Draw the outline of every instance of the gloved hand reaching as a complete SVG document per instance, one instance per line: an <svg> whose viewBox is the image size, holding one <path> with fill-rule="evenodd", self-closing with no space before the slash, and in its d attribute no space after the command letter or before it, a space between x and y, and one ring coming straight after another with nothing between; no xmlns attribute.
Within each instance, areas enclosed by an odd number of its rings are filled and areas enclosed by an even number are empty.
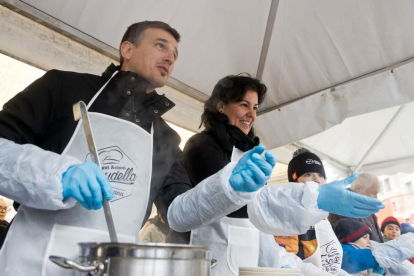
<svg viewBox="0 0 414 276"><path fill-rule="evenodd" d="M62 175L63 198L73 197L87 209L98 209L102 207L103 201L103 195L109 200L113 198L113 191L108 179L101 169L94 163L90 161L77 165L72 166Z"/></svg>
<svg viewBox="0 0 414 276"><path fill-rule="evenodd" d="M272 153L268 151L265 154L265 158L260 155L264 152L264 146L260 145L255 147L246 153L244 155L239 161L233 171L229 181L233 189L237 191L246 192L252 192L256 191L265 185L270 177L272 170L276 163L276 160Z"/></svg>
<svg viewBox="0 0 414 276"><path fill-rule="evenodd" d="M318 208L332 213L348 217L357 218L365 218L372 214L377 212L385 207L379 200L356 193L345 189L345 187L354 181L358 176L358 174L354 174L345 179L320 186L318 190L319 194L318 199L317 197Z"/></svg>

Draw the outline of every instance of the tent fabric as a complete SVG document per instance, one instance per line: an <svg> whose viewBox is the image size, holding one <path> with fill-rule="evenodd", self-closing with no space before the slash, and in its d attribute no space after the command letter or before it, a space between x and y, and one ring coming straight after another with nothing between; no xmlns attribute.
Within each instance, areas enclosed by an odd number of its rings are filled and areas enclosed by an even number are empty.
<svg viewBox="0 0 414 276"><path fill-rule="evenodd" d="M272 92L262 109L266 109L284 104L309 94L383 68L407 59L413 57L414 36L410 35L412 31L414 6L413 1L404 1L394 2L385 0L377 1L360 1L356 0L346 1L315 0L311 1L296 0L292 1L288 0L280 2L272 37L263 78Z"/></svg>
<svg viewBox="0 0 414 276"><path fill-rule="evenodd" d="M179 56L172 77L206 94L210 95L217 80L229 74L244 72L255 73L258 63L271 1L230 0L220 1L200 0L196 1L186 0L163 0L159 1L131 0L114 1L108 0L73 0L69 1L61 0L25 0L25 2L69 25L117 49L124 33L128 26L136 22L147 20L158 20L166 22L178 30L182 37L179 47Z"/></svg>
<svg viewBox="0 0 414 276"><path fill-rule="evenodd" d="M256 123L256 128L264 143L272 148L284 145L293 141L302 139L321 132L343 122L346 118L405 104L414 101L414 78L412 78L414 71L414 61L392 70L390 70L346 84L322 91L267 113L260 116Z"/></svg>
<svg viewBox="0 0 414 276"><path fill-rule="evenodd" d="M399 106L407 105L399 118L366 159L361 170L383 171L385 166L396 170L413 170L406 164L411 162L414 155L412 132L405 129L413 119L414 85L414 21L414 2L409 0L395 1L382 0L346 1L312 0L279 0L277 5L272 5L272 0L255 1L243 0L198 0L165 0L157 1L131 0L112 1L108 0L42 0L3 0L9 6L29 6L37 11L30 15L37 18L39 14L46 14L58 21L55 27L80 32L116 50L126 27L135 22L145 20L160 20L168 23L181 33L180 53L172 77L181 82L209 96L215 83L224 76L244 72L255 74L259 65L271 6L277 9L262 78L269 88L268 96L259 111L259 116L256 122L256 131L267 148L275 150L290 143L297 141L316 149L329 159L336 160L341 171L353 170L360 162ZM198 119L203 105L166 86L165 90L184 103L183 108L177 105L177 111L169 116L168 120L190 130L198 131Z"/></svg>
<svg viewBox="0 0 414 276"><path fill-rule="evenodd" d="M347 119L341 124L333 127L326 131L301 141L302 144L329 156L335 160L339 160L345 165L350 167L351 171L357 166L359 162L364 156L399 108L397 107L390 108L366 114ZM405 106L400 115L389 128L372 152L367 157L360 171L370 172L376 174L395 174L399 172L403 172L410 173L414 172L414 129L410 124L414 117L414 102Z"/></svg>

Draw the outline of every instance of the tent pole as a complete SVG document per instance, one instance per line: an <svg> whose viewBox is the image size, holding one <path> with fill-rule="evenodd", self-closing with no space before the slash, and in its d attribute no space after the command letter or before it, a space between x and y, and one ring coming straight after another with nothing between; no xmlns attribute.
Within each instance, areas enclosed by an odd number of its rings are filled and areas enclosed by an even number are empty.
<svg viewBox="0 0 414 276"><path fill-rule="evenodd" d="M380 134L371 146L364 156L360 161L353 171L355 173L359 171L363 165L368 156L369 156L381 140L389 130L390 128L396 120L400 115L405 107L405 105L401 106L400 107L394 115Z"/></svg>
<svg viewBox="0 0 414 276"><path fill-rule="evenodd" d="M273 30L275 20L278 8L279 2L279 0L272 0L269 12L268 20L267 23L263 42L257 72L256 77L260 79L262 79L262 77L267 57L269 47Z"/></svg>

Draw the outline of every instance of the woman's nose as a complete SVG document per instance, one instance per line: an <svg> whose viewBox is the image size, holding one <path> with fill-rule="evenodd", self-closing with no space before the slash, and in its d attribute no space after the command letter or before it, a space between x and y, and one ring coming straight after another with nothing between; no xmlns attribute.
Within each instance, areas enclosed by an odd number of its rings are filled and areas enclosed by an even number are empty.
<svg viewBox="0 0 414 276"><path fill-rule="evenodd" d="M254 119L256 118L256 110L254 109L250 109L248 113L248 116Z"/></svg>

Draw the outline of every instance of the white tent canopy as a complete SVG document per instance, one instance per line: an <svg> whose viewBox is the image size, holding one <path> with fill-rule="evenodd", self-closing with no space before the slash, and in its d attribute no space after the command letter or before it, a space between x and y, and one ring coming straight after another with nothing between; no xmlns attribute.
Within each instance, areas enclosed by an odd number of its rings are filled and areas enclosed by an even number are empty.
<svg viewBox="0 0 414 276"><path fill-rule="evenodd" d="M392 1L385 0L345 1L313 0L263 0L259 1L237 0L179 0L148 1L136 0L111 1L107 0L24 0L3 0L4 6L59 32L113 59L117 58L120 40L127 27L134 22L146 20L160 20L168 23L179 31L182 37L179 49L179 58L167 87L161 90L177 102L177 109L166 117L170 122L197 132L203 101L208 98L215 83L226 75L247 72L262 78L269 88L267 99L261 107L255 127L264 144L277 153L280 161L287 162L296 146L305 145L314 150L344 174L359 169L380 174L390 171L414 172L414 144L412 122L414 111L414 67L414 2L410 0ZM70 66L59 68L60 63L46 63L40 58L33 57L33 52L22 49L17 53L12 39L8 42L0 43L0 51L47 69L55 68L69 70ZM0 23L0 33L7 34L7 19ZM76 53L71 55L66 58L76 58ZM301 141L294 145L286 145L296 141ZM43 39L35 36L32 41ZM389 124L398 110L396 118Z"/></svg>

